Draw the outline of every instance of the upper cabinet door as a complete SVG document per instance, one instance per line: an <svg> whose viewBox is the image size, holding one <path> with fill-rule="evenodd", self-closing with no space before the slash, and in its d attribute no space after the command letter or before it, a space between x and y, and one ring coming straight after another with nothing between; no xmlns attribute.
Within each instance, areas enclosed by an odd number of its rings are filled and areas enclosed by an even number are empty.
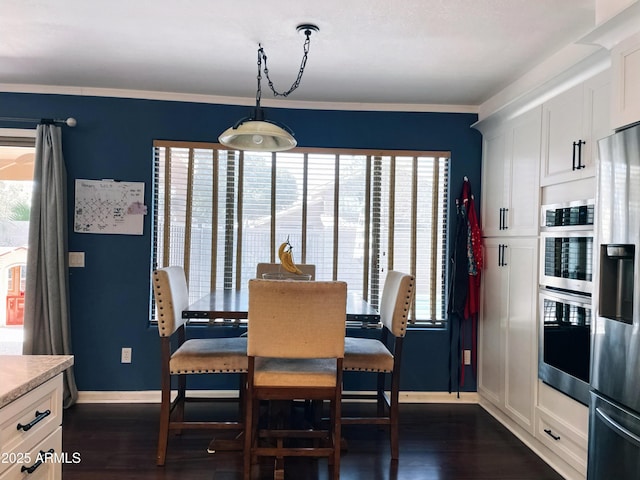
<svg viewBox="0 0 640 480"><path fill-rule="evenodd" d="M612 121L612 128L619 129L640 121L640 32L620 43L612 49L613 93L611 113Z"/></svg>
<svg viewBox="0 0 640 480"><path fill-rule="evenodd" d="M506 208L508 187L506 157L506 135L504 129L484 134L483 139L482 190L481 215L481 221L483 228L483 235L488 236L497 236L502 235L502 227L504 219L504 209Z"/></svg>
<svg viewBox="0 0 640 480"><path fill-rule="evenodd" d="M549 100L543 106L541 186L550 185L594 176L597 153L597 140L609 134L610 130L610 88L609 71L597 75L583 83L579 84Z"/></svg>
<svg viewBox="0 0 640 480"><path fill-rule="evenodd" d="M584 118L585 132L585 136L588 142L585 146L583 157L583 163L582 178L589 176L595 176L598 159L598 140L607 136L613 133L611 126L611 72L608 70L586 81L584 85L584 108L585 114Z"/></svg>
<svg viewBox="0 0 640 480"><path fill-rule="evenodd" d="M539 179L541 112L541 106L508 121L498 130L484 135L482 186L482 226L484 237L520 236L537 235L539 219Z"/></svg>
<svg viewBox="0 0 640 480"><path fill-rule="evenodd" d="M579 150L585 145L576 143L584 140L583 135L583 85L580 84L554 97L543 105L542 171L541 178L541 185L545 185L578 178L579 171L578 160Z"/></svg>
<svg viewBox="0 0 640 480"><path fill-rule="evenodd" d="M509 163L509 205L505 216L506 228L502 231L508 235L527 236L537 236L539 224L539 201L540 195L539 178L541 143L541 107L537 107L511 121L507 143Z"/></svg>

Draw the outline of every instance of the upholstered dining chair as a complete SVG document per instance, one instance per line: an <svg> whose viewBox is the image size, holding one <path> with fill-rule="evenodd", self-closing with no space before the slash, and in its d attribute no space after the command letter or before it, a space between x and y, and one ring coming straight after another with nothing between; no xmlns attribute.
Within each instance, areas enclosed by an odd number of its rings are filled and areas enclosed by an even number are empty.
<svg viewBox="0 0 640 480"><path fill-rule="evenodd" d="M277 263L258 263L256 270L256 278L261 279L263 278L263 274L268 273L278 273L283 272L283 268L281 264ZM297 264L297 266L303 274L307 274L311 276L310 280L315 280L315 276L316 268L315 264Z"/></svg>
<svg viewBox="0 0 640 480"><path fill-rule="evenodd" d="M275 477L284 477L284 458L294 456L327 457L331 477L338 480L340 468L340 422L344 342L346 327L346 283L333 281L312 282L253 279L249 281L248 338L248 370L245 414L244 479L251 478L252 463L260 456L275 457ZM294 400L299 399L328 400L330 404L330 422L327 430L294 430L295 425L276 430L270 429L258 431L259 405L264 400ZM325 440L321 443L304 446L289 443L295 438ZM275 446L264 445L263 439L275 440Z"/></svg>
<svg viewBox="0 0 640 480"><path fill-rule="evenodd" d="M406 332L409 311L413 302L414 290L414 277L397 271L389 271L386 277L379 308L382 327L379 339L346 337L345 344L344 371L371 372L377 374L377 388L374 394L360 393L347 395L351 399L375 399L377 403L377 415L369 417L342 417L342 425L365 424L389 425L389 430L392 460L398 460L399 454L398 413L400 372L403 342ZM391 377L390 395L386 395L385 386L389 373Z"/></svg>
<svg viewBox="0 0 640 480"><path fill-rule="evenodd" d="M161 402L160 423L157 452L157 466L165 465L169 432L193 429L235 429L240 430L244 428L243 393L247 370L246 338L237 337L231 338L185 339L185 319L182 319L182 311L188 306L189 300L188 289L184 270L179 265L156 269L153 273L153 287L161 346ZM188 375L215 374L231 374L240 374L239 417L234 421L185 421L184 415L185 403L192 401L211 401L220 399L188 397L186 391L186 380ZM171 402L171 388L172 378L177 378L177 397ZM172 339L176 347L172 349Z"/></svg>

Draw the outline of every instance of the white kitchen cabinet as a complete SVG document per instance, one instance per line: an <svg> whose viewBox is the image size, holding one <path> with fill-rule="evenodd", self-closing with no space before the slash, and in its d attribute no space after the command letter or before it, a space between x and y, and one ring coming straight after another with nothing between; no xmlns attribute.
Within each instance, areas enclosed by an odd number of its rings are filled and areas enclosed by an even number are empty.
<svg viewBox="0 0 640 480"><path fill-rule="evenodd" d="M536 411L537 417L535 436L539 441L562 458L575 472L568 470L563 473L568 478L582 478L586 477L587 459L589 408L547 385L539 380L538 391L538 399Z"/></svg>
<svg viewBox="0 0 640 480"><path fill-rule="evenodd" d="M516 236L537 235L539 220L539 175L541 119L541 106L504 123L498 128L483 134L483 161L482 184L483 199L481 213L484 236Z"/></svg>
<svg viewBox="0 0 640 480"><path fill-rule="evenodd" d="M640 121L640 32L615 46L611 51L612 59L612 73L613 77L611 110L612 128L616 130Z"/></svg>
<svg viewBox="0 0 640 480"><path fill-rule="evenodd" d="M20 451L19 453L23 460L16 462L7 462L8 469L4 473L0 474L0 480L15 480L19 479L40 480L62 480L61 460L62 440L62 427L58 426L55 430L38 444L28 451ZM11 460L10 455L7 459Z"/></svg>
<svg viewBox="0 0 640 480"><path fill-rule="evenodd" d="M610 72L607 70L563 92L544 103L542 109L542 135L541 186L545 186L594 176L598 153L597 140L611 134L610 121Z"/></svg>
<svg viewBox="0 0 640 480"><path fill-rule="evenodd" d="M63 389L62 372L46 382L2 407L0 411L0 450L3 456L3 460L0 464L0 480L31 478L38 478L61 479L61 464L50 461L37 464L40 451L48 452L51 448L59 456L62 452L61 428L62 418L62 405ZM28 473L22 469L33 468L33 473Z"/></svg>
<svg viewBox="0 0 640 480"><path fill-rule="evenodd" d="M490 238L484 237L485 257L482 284L478 344L479 358L478 393L498 408L520 427L533 435L535 426L534 418L537 378L537 326L538 241L536 237L504 237Z"/></svg>

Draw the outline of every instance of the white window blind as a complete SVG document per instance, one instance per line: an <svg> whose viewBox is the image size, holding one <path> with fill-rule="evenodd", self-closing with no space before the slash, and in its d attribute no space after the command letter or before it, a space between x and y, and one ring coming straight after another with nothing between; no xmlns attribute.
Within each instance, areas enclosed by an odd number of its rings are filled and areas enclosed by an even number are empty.
<svg viewBox="0 0 640 480"><path fill-rule="evenodd" d="M393 269L415 274L417 295L409 317L417 325L442 326L446 318L446 226L449 152L429 152L299 149L278 153L227 151L219 144L155 141L154 146L155 162L153 267L182 264L187 274L192 302L216 288L243 289L254 275L258 262L277 262L276 251L279 244L288 239L292 243L295 262L316 264L316 280L346 280L350 292L356 292L377 307L387 271Z"/></svg>

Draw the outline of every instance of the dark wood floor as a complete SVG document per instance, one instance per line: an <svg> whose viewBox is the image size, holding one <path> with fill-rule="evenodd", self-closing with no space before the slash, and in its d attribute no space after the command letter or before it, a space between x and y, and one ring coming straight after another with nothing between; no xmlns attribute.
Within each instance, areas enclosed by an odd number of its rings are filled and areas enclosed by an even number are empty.
<svg viewBox="0 0 640 480"><path fill-rule="evenodd" d="M562 478L478 405L419 404L401 404L401 457L397 464L390 462L387 432L372 426L347 426L342 429L349 446L342 456L341 479L392 480L562 480ZM64 411L63 434L64 450L70 458L77 452L81 462L63 465L63 480L155 479L160 480L186 479L191 480L209 479L234 480L242 477L242 454L237 452L210 454L206 452L211 433L192 431L170 438L166 467L156 467L155 460L159 406L154 404L80 404ZM328 478L325 460L301 459L288 459L286 465L286 479L324 479ZM261 465L260 478L273 478L268 464ZM350 411L370 409L372 405L353 404L344 407ZM202 405L189 406L201 409Z"/></svg>

